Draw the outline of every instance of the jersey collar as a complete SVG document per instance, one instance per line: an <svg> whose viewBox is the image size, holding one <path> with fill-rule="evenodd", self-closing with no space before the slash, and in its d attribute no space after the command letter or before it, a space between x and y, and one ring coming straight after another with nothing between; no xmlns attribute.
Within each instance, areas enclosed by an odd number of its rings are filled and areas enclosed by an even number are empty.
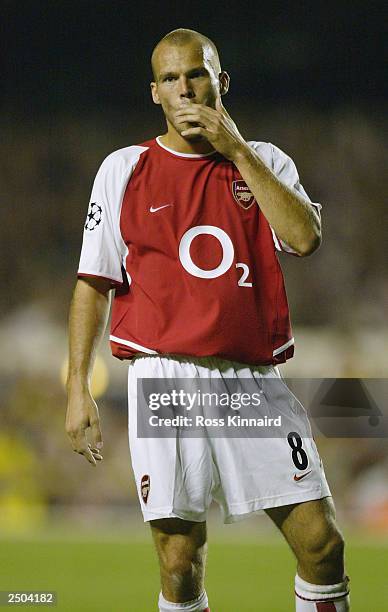
<svg viewBox="0 0 388 612"><path fill-rule="evenodd" d="M157 136L156 139L157 144L162 148L172 154L178 157L187 158L203 158L211 156L215 154L216 152L215 150L205 154L195 154L183 153L172 150L174 149L169 148L163 144L160 140L161 136Z"/></svg>

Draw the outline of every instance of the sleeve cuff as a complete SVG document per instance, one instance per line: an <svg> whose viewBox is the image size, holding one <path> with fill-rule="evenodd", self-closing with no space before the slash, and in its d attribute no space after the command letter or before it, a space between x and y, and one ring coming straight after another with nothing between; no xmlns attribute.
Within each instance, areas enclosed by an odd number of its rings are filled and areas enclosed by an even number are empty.
<svg viewBox="0 0 388 612"><path fill-rule="evenodd" d="M80 270L77 274L78 279L79 278L101 278L105 280L109 281L112 287L120 287L123 285L123 281L117 281L117 280L102 274L95 274L80 272Z"/></svg>

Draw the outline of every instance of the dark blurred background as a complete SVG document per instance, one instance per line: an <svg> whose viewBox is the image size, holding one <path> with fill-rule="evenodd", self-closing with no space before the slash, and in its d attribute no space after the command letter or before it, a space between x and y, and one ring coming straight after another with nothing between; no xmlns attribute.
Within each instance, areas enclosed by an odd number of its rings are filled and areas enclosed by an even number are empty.
<svg viewBox="0 0 388 612"><path fill-rule="evenodd" d="M179 26L196 29L213 39L219 49L222 65L231 75L231 89L223 102L247 139L271 141L293 157L308 195L323 205L324 243L312 258L300 259L282 255L296 338L296 357L283 369L287 375L309 377L385 377L388 370L386 159L386 81L384 77L383 2L196 3L152 3L68 1L1 1L0 193L2 213L0 236L3 279L0 303L0 412L0 508L3 528L18 531L42 524L57 511L70 515L88 503L99 509L136 507L135 488L131 480L126 440L125 366L111 359L105 342L98 365L99 388L94 388L102 409L107 458L101 469L90 475L90 468L71 452L62 430L65 404L62 382L66 356L66 319L80 252L83 225L93 178L103 158L113 150L154 137L165 130L160 109L152 104L149 89L151 75L149 59L154 45L165 33ZM383 484L388 474L388 463L385 440L321 440L321 449L340 509L357 524L388 529L388 495ZM369 511L365 512L365 482L368 488ZM370 492L371 472L375 488Z"/></svg>

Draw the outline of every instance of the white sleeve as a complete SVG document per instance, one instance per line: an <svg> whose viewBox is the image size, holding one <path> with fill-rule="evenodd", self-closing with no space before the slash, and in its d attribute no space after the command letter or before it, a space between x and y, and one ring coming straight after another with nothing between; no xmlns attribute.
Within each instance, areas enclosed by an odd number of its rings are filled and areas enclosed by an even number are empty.
<svg viewBox="0 0 388 612"><path fill-rule="evenodd" d="M320 215L321 204L317 203L311 201L300 182L298 173L295 164L292 159L279 148L270 143L254 141L249 141L247 145L251 146L264 162L276 175L281 182L299 194L316 208L319 215ZM271 227L275 248L280 251L285 251L294 254L298 253L277 237L272 227Z"/></svg>
<svg viewBox="0 0 388 612"><path fill-rule="evenodd" d="M122 266L125 262L127 248L120 233L120 218L122 202L127 184L141 153L145 149L141 147L129 147L110 154L101 164L94 181L87 215L84 227L83 240L78 272L78 276L94 276L103 277L111 281L113 285L121 284L123 280L122 275Z"/></svg>
<svg viewBox="0 0 388 612"><path fill-rule="evenodd" d="M297 169L292 159L279 148L272 144L271 143L272 155L272 169L273 171L281 182L290 188L295 191L315 207L319 215L322 207L320 203L312 202L300 182ZM278 239L273 229L272 230L275 246L277 250L282 250L296 255L296 252L284 242Z"/></svg>

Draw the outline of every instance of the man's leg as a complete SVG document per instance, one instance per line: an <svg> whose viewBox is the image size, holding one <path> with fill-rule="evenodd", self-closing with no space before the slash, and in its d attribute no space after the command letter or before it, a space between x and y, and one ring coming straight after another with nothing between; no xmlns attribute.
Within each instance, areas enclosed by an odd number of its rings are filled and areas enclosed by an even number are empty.
<svg viewBox="0 0 388 612"><path fill-rule="evenodd" d="M325 498L266 510L268 515L280 529L295 555L297 560L297 575L295 580L296 606L297 612L345 612L349 611L348 581L344 569L344 541L335 521L335 511L333 501L329 496Z"/></svg>
<svg viewBox="0 0 388 612"><path fill-rule="evenodd" d="M150 521L153 538L159 559L162 591L159 600L159 608L161 612L167 612L171 610L184 610L188 612L209 612L207 596L204 587L204 580L207 548L206 529L206 522L196 522L186 521L176 518L167 518Z"/></svg>

